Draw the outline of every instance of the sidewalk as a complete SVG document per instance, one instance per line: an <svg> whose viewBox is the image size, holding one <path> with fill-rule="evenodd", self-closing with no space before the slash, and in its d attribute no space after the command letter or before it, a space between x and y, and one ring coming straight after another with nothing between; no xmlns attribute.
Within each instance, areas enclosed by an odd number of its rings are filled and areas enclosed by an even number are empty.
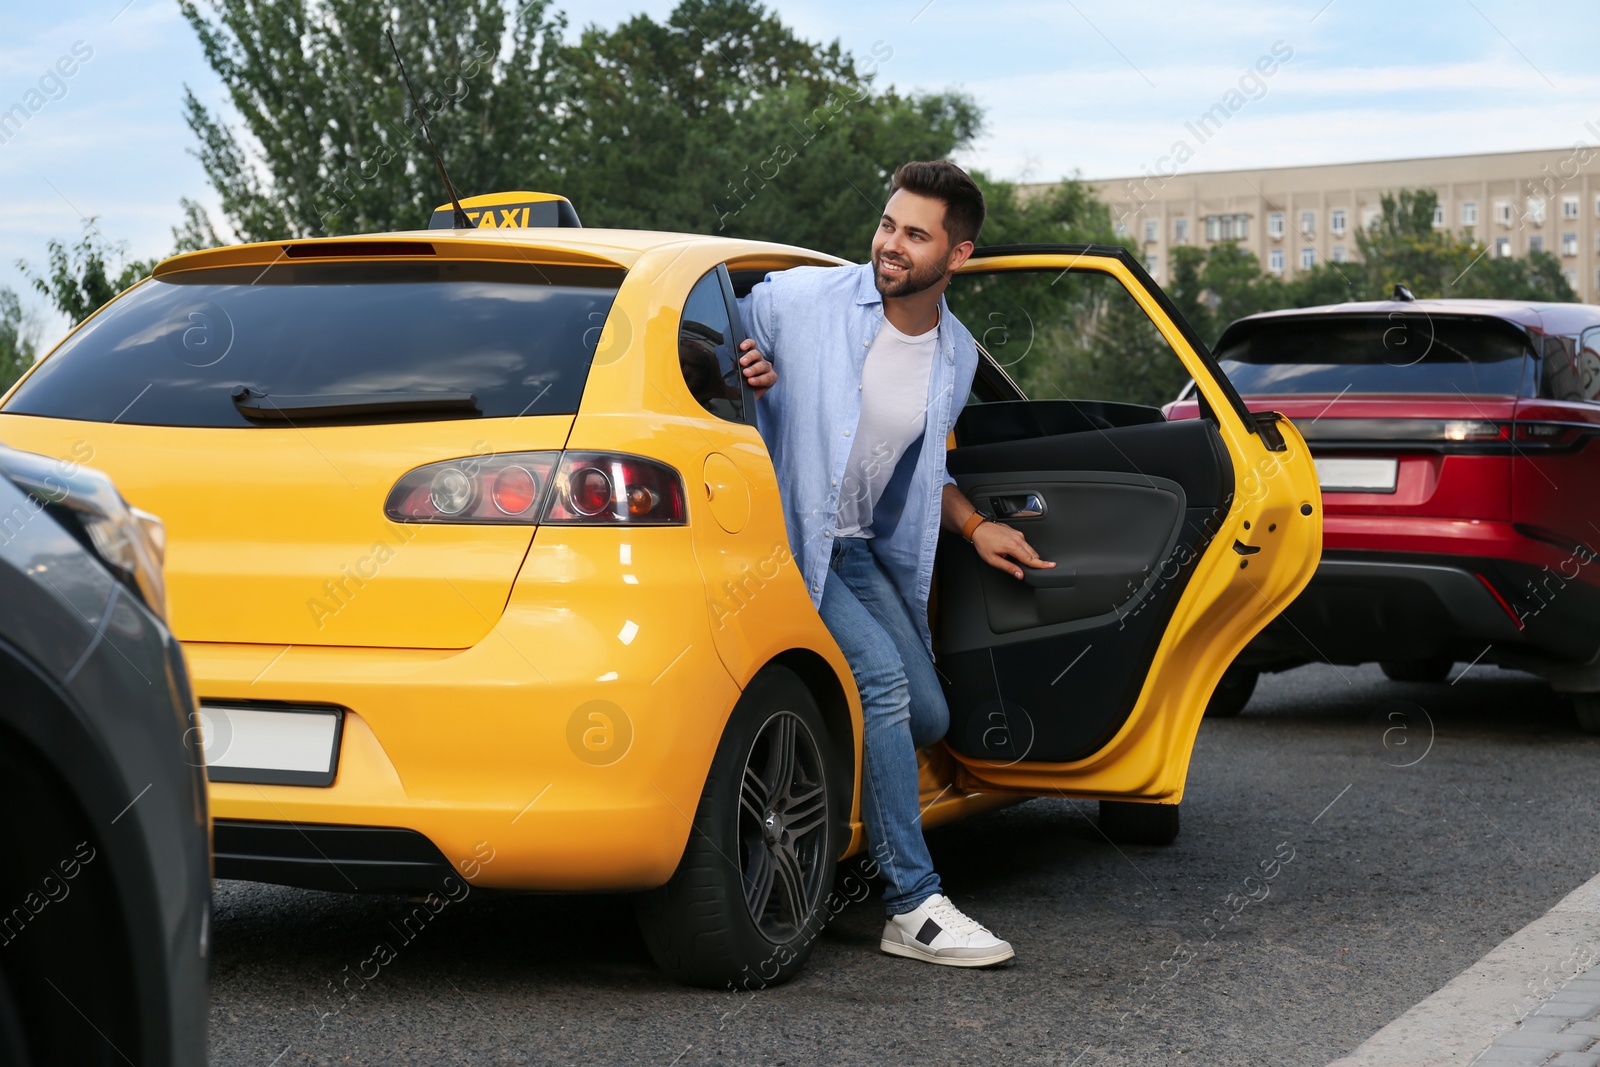
<svg viewBox="0 0 1600 1067"><path fill-rule="evenodd" d="M1549 1064L1553 1067L1600 1067L1600 878L1599 874L1552 907L1546 914L1511 936L1454 979L1329 1067L1451 1067Z"/></svg>

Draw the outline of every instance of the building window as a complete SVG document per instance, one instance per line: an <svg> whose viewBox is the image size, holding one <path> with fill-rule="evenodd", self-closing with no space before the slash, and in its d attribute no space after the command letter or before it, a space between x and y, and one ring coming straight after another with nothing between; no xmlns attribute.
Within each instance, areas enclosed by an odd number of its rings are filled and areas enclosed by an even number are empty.
<svg viewBox="0 0 1600 1067"><path fill-rule="evenodd" d="M1175 243L1186 243L1188 240L1188 222L1187 218L1175 218L1173 225L1173 234Z"/></svg>
<svg viewBox="0 0 1600 1067"><path fill-rule="evenodd" d="M1509 237L1501 236L1495 238L1494 247L1494 258L1508 258L1511 254L1510 241Z"/></svg>
<svg viewBox="0 0 1600 1067"><path fill-rule="evenodd" d="M1330 219L1330 229L1333 234L1340 235L1346 233L1347 217L1345 209L1340 208L1331 210Z"/></svg>
<svg viewBox="0 0 1600 1067"><path fill-rule="evenodd" d="M1144 257L1144 265L1146 272L1153 277L1157 274L1159 266L1159 257L1152 255Z"/></svg>
<svg viewBox="0 0 1600 1067"><path fill-rule="evenodd" d="M1445 224L1445 214L1444 207L1437 203L1433 212L1432 225L1435 228L1442 228Z"/></svg>
<svg viewBox="0 0 1600 1067"><path fill-rule="evenodd" d="M1542 224L1545 218L1546 203L1543 197L1537 196L1531 196L1526 199L1526 211L1528 220L1536 225Z"/></svg>
<svg viewBox="0 0 1600 1067"><path fill-rule="evenodd" d="M1248 215L1242 214L1233 215L1213 215L1205 217L1206 231L1206 240L1211 241L1248 239Z"/></svg>
<svg viewBox="0 0 1600 1067"><path fill-rule="evenodd" d="M1364 230L1371 231L1375 226L1381 215L1381 209L1374 207L1365 207L1362 211L1362 226Z"/></svg>
<svg viewBox="0 0 1600 1067"><path fill-rule="evenodd" d="M1315 236L1316 230L1316 212L1308 210L1306 211L1301 211L1299 217L1299 227L1302 234L1307 238L1311 238Z"/></svg>
<svg viewBox="0 0 1600 1067"><path fill-rule="evenodd" d="M1562 255L1570 257L1577 256L1578 252L1578 235L1574 232L1568 232L1562 234Z"/></svg>
<svg viewBox="0 0 1600 1067"><path fill-rule="evenodd" d="M1544 251L1544 242L1543 235L1539 234L1531 234L1528 239L1528 250L1530 254Z"/></svg>
<svg viewBox="0 0 1600 1067"><path fill-rule="evenodd" d="M1562 203L1562 217L1566 219L1577 219L1580 215L1580 205L1579 198L1575 196L1564 196Z"/></svg>
<svg viewBox="0 0 1600 1067"><path fill-rule="evenodd" d="M1129 227L1128 222L1124 219L1119 219L1114 222L1113 227L1115 236L1122 237L1128 236L1129 232Z"/></svg>
<svg viewBox="0 0 1600 1067"><path fill-rule="evenodd" d="M1307 271L1315 266L1316 252L1314 248L1310 247L1305 247L1300 250L1300 268Z"/></svg>
<svg viewBox="0 0 1600 1067"><path fill-rule="evenodd" d="M1342 245L1336 245L1332 247L1330 258L1333 263L1345 263L1347 260L1347 253L1346 246Z"/></svg>
<svg viewBox="0 0 1600 1067"><path fill-rule="evenodd" d="M1268 263L1269 271L1275 274L1282 274L1284 270L1284 250L1279 247L1274 247L1269 250L1268 257Z"/></svg>
<svg viewBox="0 0 1600 1067"><path fill-rule="evenodd" d="M1496 220L1501 226L1508 227L1512 224L1513 218L1513 208L1510 202L1506 201L1498 201L1495 205Z"/></svg>
<svg viewBox="0 0 1600 1067"><path fill-rule="evenodd" d="M1461 204L1461 225L1468 226L1476 225L1478 221L1478 211L1477 204L1472 201L1466 201Z"/></svg>
<svg viewBox="0 0 1600 1067"><path fill-rule="evenodd" d="M1150 219L1144 221L1143 230L1143 240L1148 243L1157 241L1159 237L1159 221L1154 219Z"/></svg>
<svg viewBox="0 0 1600 1067"><path fill-rule="evenodd" d="M1567 269L1562 271L1562 276L1573 290L1576 291L1578 287L1578 279L1576 270Z"/></svg>
<svg viewBox="0 0 1600 1067"><path fill-rule="evenodd" d="M1268 232L1271 237L1276 238L1280 238L1284 235L1285 225L1284 213L1280 212L1271 212L1268 218Z"/></svg>

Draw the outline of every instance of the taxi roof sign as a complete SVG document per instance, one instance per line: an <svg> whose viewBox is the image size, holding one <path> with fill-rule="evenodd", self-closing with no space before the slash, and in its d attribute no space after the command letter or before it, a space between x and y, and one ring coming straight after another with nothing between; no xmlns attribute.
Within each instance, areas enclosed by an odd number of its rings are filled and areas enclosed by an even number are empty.
<svg viewBox="0 0 1600 1067"><path fill-rule="evenodd" d="M555 194L526 191L512 191L461 198L460 203L474 228L582 227L575 211L567 199ZM447 203L435 209L429 221L428 229L455 229L454 205Z"/></svg>

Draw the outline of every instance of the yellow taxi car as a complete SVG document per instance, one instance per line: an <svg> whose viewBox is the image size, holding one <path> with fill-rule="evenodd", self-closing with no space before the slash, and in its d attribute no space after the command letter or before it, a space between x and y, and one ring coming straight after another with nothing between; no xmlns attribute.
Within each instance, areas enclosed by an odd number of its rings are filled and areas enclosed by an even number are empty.
<svg viewBox="0 0 1600 1067"><path fill-rule="evenodd" d="M688 982L770 984L795 974L832 910L835 862L865 848L859 805L862 712L849 669L802 587L785 529L774 474L737 361L740 298L770 270L841 261L796 247L689 234L582 228L564 198L514 192L466 200L475 229L455 229L448 208L425 230L225 247L175 256L79 326L0 401L0 441L107 470L131 503L165 519L170 620L191 664L207 761L217 876L340 890L435 890L462 885L548 891L636 890L641 928L657 962ZM1058 569L1023 584L982 565L964 543L941 550L934 611L939 665L951 691L948 738L920 755L927 825L1037 794L1098 799L1105 832L1119 840L1170 841L1206 700L1236 653L1306 584L1320 555L1318 479L1303 440L1287 421L1249 411L1148 274L1120 247L979 248L950 288L951 304L986 348L973 394L953 432L949 469L982 512L1017 527ZM1203 418L1166 423L1156 409L1084 400L1028 400L1000 364L1047 356L1103 335L1044 324L1044 301L1080 322L1133 331L1195 378Z"/></svg>

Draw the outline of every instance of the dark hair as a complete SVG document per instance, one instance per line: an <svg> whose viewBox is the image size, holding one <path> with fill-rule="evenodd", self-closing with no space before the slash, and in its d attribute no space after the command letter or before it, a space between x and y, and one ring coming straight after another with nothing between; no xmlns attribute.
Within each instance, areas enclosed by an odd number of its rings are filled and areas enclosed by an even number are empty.
<svg viewBox="0 0 1600 1067"><path fill-rule="evenodd" d="M891 193L900 190L943 201L946 206L944 224L952 246L968 241L975 242L985 219L986 209L982 192L966 172L947 160L915 161L903 163L894 173L891 184Z"/></svg>

